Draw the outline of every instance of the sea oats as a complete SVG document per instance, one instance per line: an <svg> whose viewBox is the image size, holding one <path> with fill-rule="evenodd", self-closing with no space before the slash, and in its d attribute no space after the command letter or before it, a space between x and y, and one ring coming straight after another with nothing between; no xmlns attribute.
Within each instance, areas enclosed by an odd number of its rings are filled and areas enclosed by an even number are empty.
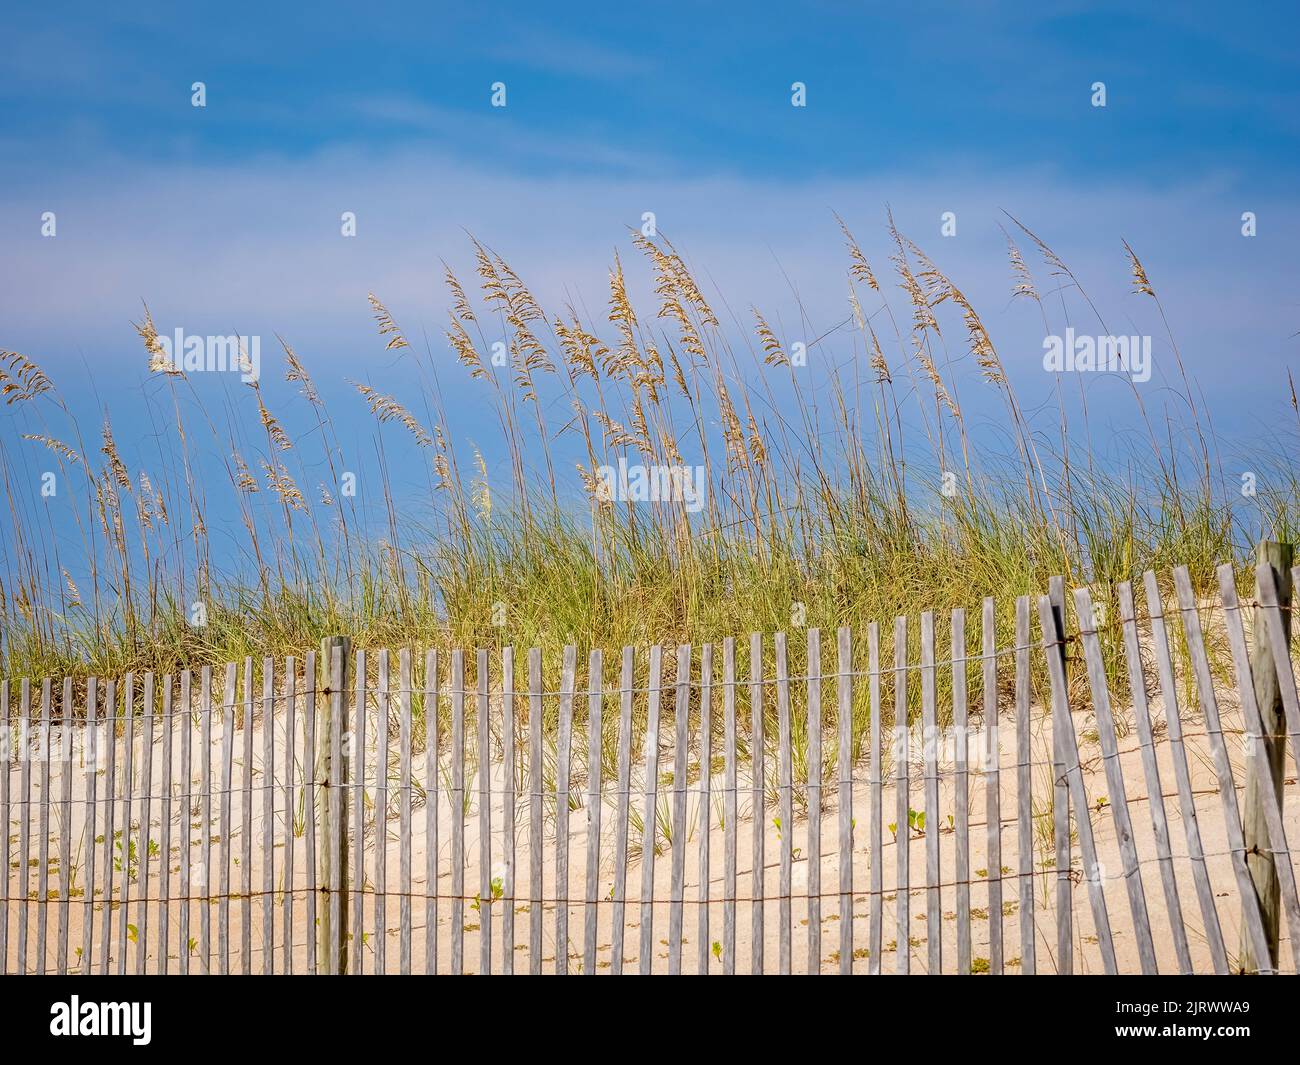
<svg viewBox="0 0 1300 1065"><path fill-rule="evenodd" d="M234 456L236 471L236 483L239 489L248 493L255 493L259 491L258 483L241 456L237 452Z"/></svg>
<svg viewBox="0 0 1300 1065"><path fill-rule="evenodd" d="M611 418L601 410L595 409L590 413L604 430L604 437L606 446L624 447L631 446L637 446L639 442L636 436L629 432L626 427Z"/></svg>
<svg viewBox="0 0 1300 1065"><path fill-rule="evenodd" d="M352 385L367 402L370 412L381 423L392 421L400 422L413 437L417 445L423 447L433 444L433 439L413 415L402 405L392 397L381 394L369 386L353 381Z"/></svg>
<svg viewBox="0 0 1300 1065"><path fill-rule="evenodd" d="M620 347L607 358L604 369L607 375L613 376L623 374L630 376L633 367L640 363L640 357L633 332L637 323L636 316L626 292L626 285L621 262L616 253L614 269L610 271L610 311L608 320L617 325L621 339Z"/></svg>
<svg viewBox="0 0 1300 1065"><path fill-rule="evenodd" d="M609 354L608 348L597 337L583 330L575 315L571 326L564 323L558 316L555 320L554 329L561 342L561 346L566 363L577 376L587 375L594 380L599 380L597 361L606 359Z"/></svg>
<svg viewBox="0 0 1300 1065"><path fill-rule="evenodd" d="M472 239L475 250L477 272L482 279L481 287L485 294L484 302L495 307L505 313L510 313L510 296L491 258L479 242Z"/></svg>
<svg viewBox="0 0 1300 1065"><path fill-rule="evenodd" d="M469 368L471 378L487 378L488 374L481 357L477 351L470 336L458 320L453 318L451 322L451 329L446 335L448 340L456 354L459 362Z"/></svg>
<svg viewBox="0 0 1300 1065"><path fill-rule="evenodd" d="M374 316L377 323L379 335L392 337L385 346L385 350L391 350L409 347L408 343L400 331L388 310L373 293L368 293L367 298L374 312Z"/></svg>
<svg viewBox="0 0 1300 1065"><path fill-rule="evenodd" d="M132 323L138 334L143 340L149 356L149 370L175 376L184 376L179 364L179 352L169 357L162 343L146 303L144 307L144 320L140 324Z"/></svg>
<svg viewBox="0 0 1300 1065"><path fill-rule="evenodd" d="M1012 298L1024 296L1033 300L1041 305L1041 300L1034 284L1032 278L1017 244L1006 229L1000 225L1008 246L1008 253L1013 280Z"/></svg>
<svg viewBox="0 0 1300 1065"><path fill-rule="evenodd" d="M790 366L790 360L781 344L757 308L750 307L756 321L756 331L759 338L764 355L764 362L769 365Z"/></svg>
<svg viewBox="0 0 1300 1065"><path fill-rule="evenodd" d="M892 380L887 362L875 331L868 326L872 348L869 363L872 369L876 371L877 383L886 384L891 384Z"/></svg>
<svg viewBox="0 0 1300 1065"><path fill-rule="evenodd" d="M1144 268L1129 244L1125 239L1123 245L1130 262L1135 293L1148 295L1154 298L1155 295Z"/></svg>
<svg viewBox="0 0 1300 1065"><path fill-rule="evenodd" d="M476 321L474 314L461 284L448 264L444 263L446 283L452 294L455 313L463 321L472 322Z"/></svg>
<svg viewBox="0 0 1300 1065"><path fill-rule="evenodd" d="M16 352L10 351L0 351L0 395L4 395L7 405L27 401L52 390L51 381L34 361Z"/></svg>
<svg viewBox="0 0 1300 1065"><path fill-rule="evenodd" d="M260 419L263 426L275 446L280 450L289 450L293 447L290 439L278 421L271 413L262 400L261 389L256 389Z"/></svg>
<svg viewBox="0 0 1300 1065"><path fill-rule="evenodd" d="M102 431L103 445L100 450L108 459L109 467L113 479L119 487L128 492L132 491L132 483L127 468L121 459L112 434L110 423L106 419Z"/></svg>
<svg viewBox="0 0 1300 1065"><path fill-rule="evenodd" d="M669 358L673 373L674 381L678 388L682 396L689 398L693 396L686 380L683 368L675 352L670 345L669 352Z"/></svg>
<svg viewBox="0 0 1300 1065"><path fill-rule="evenodd" d="M851 261L850 276L857 280L865 283L874 290L879 291L879 285L865 256L862 252L856 240L842 219L836 213L835 217L845 237Z"/></svg>
<svg viewBox="0 0 1300 1065"><path fill-rule="evenodd" d="M285 466L281 463L269 463L263 460L261 464L266 474L269 487L285 503L293 509L306 512L307 507L301 492Z"/></svg>
<svg viewBox="0 0 1300 1065"><path fill-rule="evenodd" d="M25 433L21 435L22 439L40 443L51 451L72 462L82 465L82 458L74 449L65 443L53 437L42 435Z"/></svg>
<svg viewBox="0 0 1300 1065"><path fill-rule="evenodd" d="M314 406L320 406L320 398L311 379L293 349L281 338L281 343L286 355L286 361L289 367L285 375L285 381L291 383L299 383L301 387L301 394Z"/></svg>

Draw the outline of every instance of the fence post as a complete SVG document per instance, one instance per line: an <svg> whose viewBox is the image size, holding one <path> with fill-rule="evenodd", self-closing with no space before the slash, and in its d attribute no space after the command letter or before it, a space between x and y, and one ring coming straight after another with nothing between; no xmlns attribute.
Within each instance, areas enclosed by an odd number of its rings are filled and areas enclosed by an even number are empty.
<svg viewBox="0 0 1300 1065"><path fill-rule="evenodd" d="M1057 644L1055 652L1060 664L1064 694L1060 704L1052 703L1053 752L1052 757L1053 793L1053 824L1057 877L1056 910L1057 934L1057 973L1069 975L1073 973L1073 955L1072 886L1069 876L1072 867L1069 794L1065 737L1065 729L1073 729L1068 702L1068 661L1065 645L1067 619L1066 615L1065 580L1063 576L1052 576L1049 580L1048 595L1054 640Z"/></svg>
<svg viewBox="0 0 1300 1065"><path fill-rule="evenodd" d="M1245 971L1249 972L1264 968L1276 969L1279 955L1280 912L1280 887L1263 807L1260 772L1271 772L1279 801L1281 796L1286 743L1281 690L1262 609L1256 606L1252 630L1251 669L1255 694L1264 735L1257 741L1252 736L1247 746L1244 827L1247 866L1258 898L1271 958L1256 959L1250 945L1250 937L1243 932L1242 939ZM1291 637L1291 623L1293 544L1261 540L1257 549L1257 563L1269 563L1275 572L1280 617L1288 645Z"/></svg>
<svg viewBox="0 0 1300 1065"><path fill-rule="evenodd" d="M351 651L351 639L345 636L336 635L321 638L317 685L321 697L316 699L317 716L315 761L316 779L322 786L316 789L316 816L318 847L319 884L329 890L337 870L337 907L334 899L326 897L318 910L317 934L319 971L339 975L347 973L348 937L348 824L347 759L335 742L349 732L347 720L348 664ZM341 648L342 669L339 678L331 677L334 648ZM333 793L338 795L337 803L331 801Z"/></svg>

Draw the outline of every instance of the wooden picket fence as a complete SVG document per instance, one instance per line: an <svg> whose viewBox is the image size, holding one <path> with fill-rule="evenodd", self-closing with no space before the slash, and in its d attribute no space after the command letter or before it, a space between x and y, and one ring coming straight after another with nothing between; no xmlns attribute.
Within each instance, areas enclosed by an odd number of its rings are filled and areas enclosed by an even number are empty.
<svg viewBox="0 0 1300 1065"><path fill-rule="evenodd" d="M1240 602L1230 566L1221 569L1218 603L1196 602L1186 570L1173 572L1174 611L1167 612L1155 574L1145 574L1143 609L1128 584L1117 587L1118 618L1099 621L1088 589L1018 599L1002 620L992 598L983 603L973 648L964 611L897 618L892 631L839 629L831 652L812 629L793 648L785 633L668 650L624 648L615 679L599 651L562 650L558 685L545 685L542 651L355 651L337 639L319 656L229 666L162 676L0 682L4 753L0 798L5 870L0 945L5 973L766 972L1180 972L1296 969L1300 903L1287 837L1300 809L1295 780L1258 772L1268 839L1248 842L1238 779L1263 734L1248 639L1270 648L1285 711L1285 745L1300 775L1300 705L1274 569L1263 565L1252 601ZM1270 860L1286 922L1275 963L1270 901L1254 887L1251 862Z"/></svg>

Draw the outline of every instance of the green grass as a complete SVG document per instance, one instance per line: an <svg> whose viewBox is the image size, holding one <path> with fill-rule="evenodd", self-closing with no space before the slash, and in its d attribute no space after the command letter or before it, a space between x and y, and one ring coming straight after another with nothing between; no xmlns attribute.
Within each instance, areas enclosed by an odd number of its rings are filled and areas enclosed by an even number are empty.
<svg viewBox="0 0 1300 1065"><path fill-rule="evenodd" d="M743 677L748 632L790 631L792 672L803 672L803 629L820 626L829 657L836 626L881 622L885 655L896 614L965 606L970 647L977 646L980 599L997 596L999 645L1010 642L1014 596L1042 592L1052 574L1091 584L1114 618L1114 584L1183 563L1206 590L1217 562L1247 560L1255 529L1288 538L1300 519L1296 474L1262 448L1293 429L1278 425L1261 432L1258 497L1238 499L1194 387L1178 367L1159 391L1163 422L1135 384L1130 418L1147 457L1117 472L1091 462L1087 436L1050 411L1028 419L983 322L957 286L888 220L889 285L846 230L851 297L846 323L808 351L810 366L835 347L816 372L790 359L791 342L754 311L751 341L735 344L739 314L725 324L668 241L633 236L656 292L654 305L633 308L621 261L613 267L608 313L545 312L503 259L474 242L478 293L446 271L452 306L446 342L415 349L380 300L370 297L384 350L411 378L391 395L356 386L372 415L381 479L367 481L363 506L345 490L354 463L302 360L284 343L285 372L308 430L291 439L261 383L247 389L245 405L209 416L190 377L167 372L154 396L157 469L127 470L108 415L89 441L35 360L7 352L0 361L7 398L31 430L3 449L3 472L11 519L0 611L8 676L167 671L266 655L304 654L328 633L351 633L356 647L543 646L548 684L557 678L560 646L603 647L611 679L621 646L740 638ZM607 502L590 491L592 470L623 453L633 462L704 464L710 481L706 508ZM456 371L453 354L495 410L512 473L507 484L490 483L481 456L457 452L438 380ZM1019 227L1017 237L1039 251L1062 294L1043 301L1018 246L1008 238L1015 298L1055 333L1054 306L1085 314L1092 305L1080 282L1039 238ZM32 470L43 461L74 497L83 558L61 558ZM237 568L223 568L206 515L217 492L238 503L245 546ZM1004 414L997 448L970 435L959 391L989 388ZM426 478L433 503L423 518L392 494L390 469ZM220 484L176 457L207 450L221 457ZM1136 300L1164 314L1135 256ZM138 329L151 359L161 351L147 310ZM509 368L491 365L491 338L509 338ZM941 493L942 470L955 473L956 495Z"/></svg>

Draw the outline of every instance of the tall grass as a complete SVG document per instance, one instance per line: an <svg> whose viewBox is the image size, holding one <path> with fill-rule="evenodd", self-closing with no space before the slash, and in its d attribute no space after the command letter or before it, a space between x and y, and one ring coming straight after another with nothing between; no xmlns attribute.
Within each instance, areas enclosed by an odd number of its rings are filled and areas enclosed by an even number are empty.
<svg viewBox="0 0 1300 1065"><path fill-rule="evenodd" d="M192 378L169 364L147 307L137 328L160 388L151 401L157 468L129 469L108 414L93 433L79 424L55 384L30 356L0 352L0 383L23 440L4 440L1 470L11 518L0 607L8 675L171 670L251 656L302 653L327 633L348 632L358 645L600 645L718 639L753 631L885 621L896 615L1042 591L1052 573L1092 584L1105 600L1116 582L1181 563L1206 587L1218 561L1243 559L1255 528L1288 537L1298 520L1295 473L1280 469L1245 510L1233 506L1205 405L1184 370L1173 333L1175 414L1155 422L1136 383L1131 412L1147 457L1120 470L1098 463L1065 413L1027 415L983 319L955 283L887 218L888 263L874 265L843 222L849 300L844 325L810 348L806 367L758 308L725 324L671 242L633 232L632 249L654 292L653 305L634 307L622 257L610 269L607 320L594 322L571 306L546 311L501 255L473 240L474 285L445 268L450 307L445 342L416 349L378 296L368 296L382 345L415 379L401 388L352 385L374 419L375 477L349 494L356 463L302 358L282 339L284 373L308 415L295 440L259 381L247 387L242 404L218 414ZM1049 246L1013 218L1006 237L1012 299L1030 305L1048 333L1072 310L1104 321L1080 281ZM703 464L709 481L703 510L691 514L685 502L632 503L603 498L596 470L622 456L645 465ZM440 380L458 370L480 386L498 422L508 476L493 483L484 455L459 451ZM58 475L80 546L72 559L37 480L41 461ZM961 392L986 388L1003 411L996 445L972 433ZM218 492L233 500L244 550L222 556L208 518ZM418 512L392 488L395 464L424 480L431 505ZM1140 261L1125 244L1136 297L1163 307ZM1056 294L1045 301L1021 245L1041 259ZM493 341L505 338L506 366L493 364ZM845 362L817 359L833 342Z"/></svg>

